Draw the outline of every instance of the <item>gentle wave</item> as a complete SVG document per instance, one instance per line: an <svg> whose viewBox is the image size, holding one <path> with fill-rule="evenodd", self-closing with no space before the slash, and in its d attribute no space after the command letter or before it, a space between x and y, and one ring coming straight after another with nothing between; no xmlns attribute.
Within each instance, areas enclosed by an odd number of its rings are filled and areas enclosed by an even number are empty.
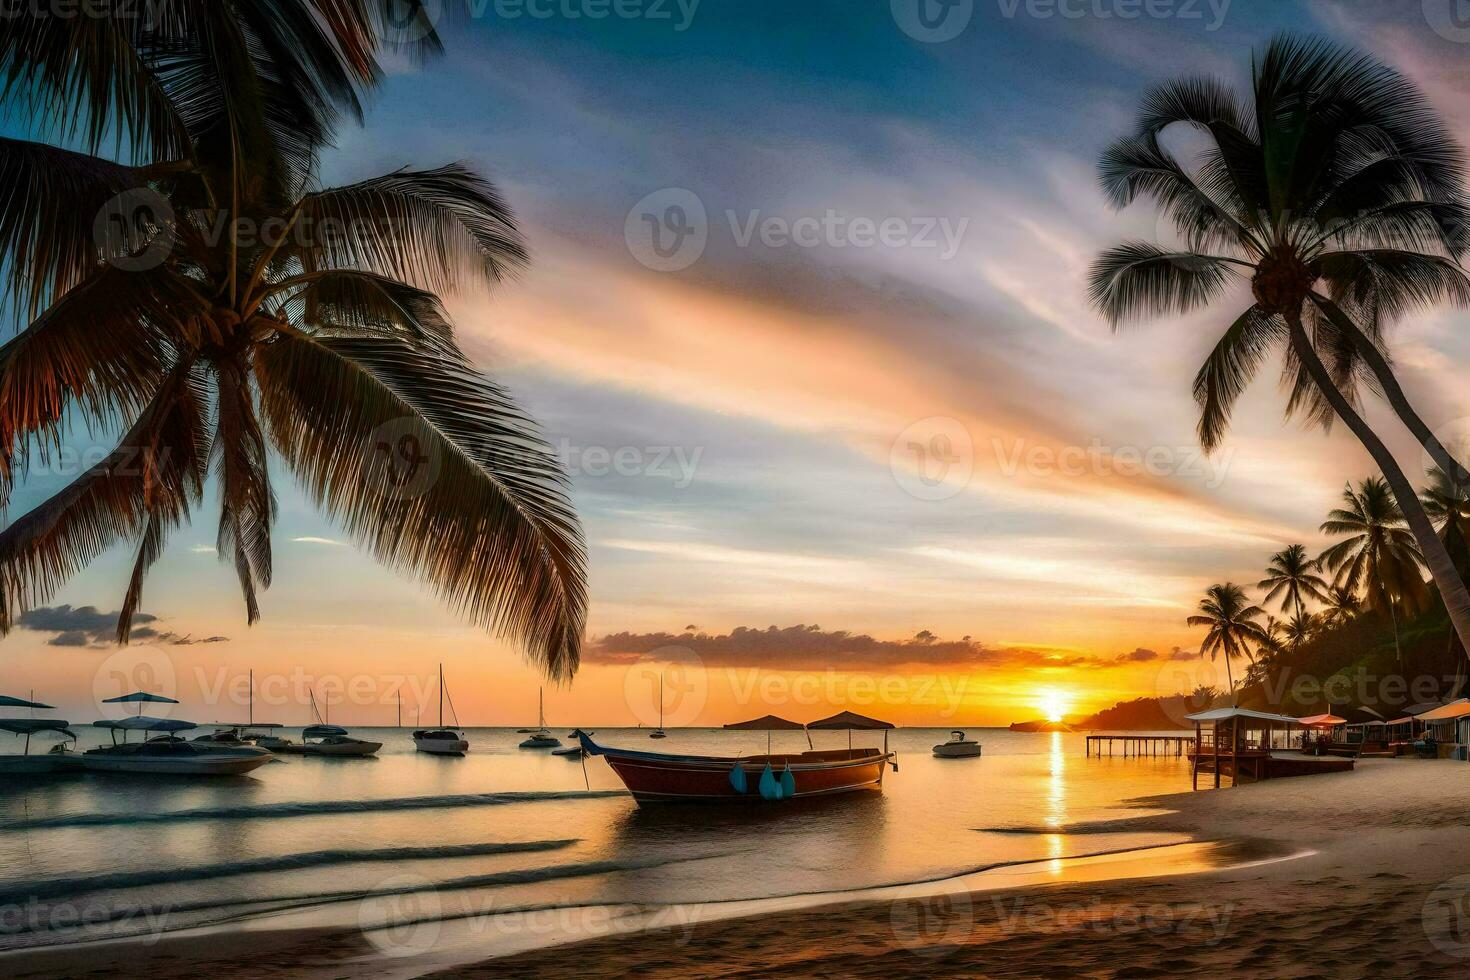
<svg viewBox="0 0 1470 980"><path fill-rule="evenodd" d="M106 914L90 916L85 926L96 927L119 921L146 923L148 930L165 932L324 905L432 891L451 891L499 887L659 867L699 859L681 858L670 860L646 859L604 860L498 872L389 888L356 889L282 895L119 907L109 910ZM14 934L49 933L65 934L76 930L75 924L55 929L26 923L9 931ZM223 916L182 922L182 913L225 912ZM153 923L171 921L177 923L160 928Z"/></svg>
<svg viewBox="0 0 1470 980"><path fill-rule="evenodd" d="M574 839L540 841L384 848L365 850L340 849L298 853L195 867L159 869L87 877L43 879L21 888L0 889L0 904L13 901L38 900L103 891L224 878L259 873L286 871L352 863L460 858L549 851L565 848L578 842Z"/></svg>
<svg viewBox="0 0 1470 980"><path fill-rule="evenodd" d="M492 806L558 800L596 799L628 796L627 791L589 791L543 792L530 791L401 798L354 801L306 801L238 807L204 808L169 812L107 813L79 814L24 819L7 823L0 829L9 832L39 829L184 822L188 821L272 819L333 814Z"/></svg>

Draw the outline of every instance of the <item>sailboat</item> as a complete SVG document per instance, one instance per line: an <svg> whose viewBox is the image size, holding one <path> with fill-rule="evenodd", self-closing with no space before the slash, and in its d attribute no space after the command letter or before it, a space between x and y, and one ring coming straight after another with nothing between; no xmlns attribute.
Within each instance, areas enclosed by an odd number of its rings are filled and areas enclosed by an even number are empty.
<svg viewBox="0 0 1470 980"><path fill-rule="evenodd" d="M434 754L449 755L462 755L468 750L469 744L460 729L444 727L444 713L445 685L442 662L439 666L439 727L435 729L418 730L413 733L413 741L418 751ZM451 713L453 708L451 699ZM457 724L457 714L455 720Z"/></svg>
<svg viewBox="0 0 1470 980"><path fill-rule="evenodd" d="M313 756L362 757L374 755L381 747L381 743L353 738L346 729L326 723L326 719L318 712L313 693L309 692L313 714L319 723L304 728L302 732L302 742L298 744L289 739L270 737L258 739L256 744L275 753Z"/></svg>
<svg viewBox="0 0 1470 980"><path fill-rule="evenodd" d="M519 743L519 748L556 748L562 744L559 739L551 735L545 724L544 713L544 690L538 688L538 728L530 732L529 737Z"/></svg>
<svg viewBox="0 0 1470 980"><path fill-rule="evenodd" d="M649 734L649 739L663 739L668 736L663 727L663 712L664 706L663 683L663 676L660 672L659 685L659 726L655 731Z"/></svg>

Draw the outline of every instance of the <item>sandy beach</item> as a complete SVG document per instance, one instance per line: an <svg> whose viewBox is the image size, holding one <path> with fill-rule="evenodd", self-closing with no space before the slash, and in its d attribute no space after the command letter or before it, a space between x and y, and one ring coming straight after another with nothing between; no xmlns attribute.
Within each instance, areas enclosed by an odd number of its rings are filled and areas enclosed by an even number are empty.
<svg viewBox="0 0 1470 980"><path fill-rule="evenodd" d="M1136 801L1153 813L1126 822L1132 828L1186 832L1199 841L1231 841L1235 853L1259 858L1216 871L1167 877L1063 884L887 902L857 902L610 937L496 959L437 973L455 977L770 976L880 977L945 975L1016 977L1050 976L1133 977L1237 974L1280 977L1463 976L1470 963L1470 795L1470 770L1452 763L1365 759L1353 773L1281 780L1242 788L1181 794ZM6 972L15 977L146 975L161 979L217 973L243 977L413 975L424 971L411 959L382 960L360 934L256 932L167 938L151 946L116 944L7 957Z"/></svg>

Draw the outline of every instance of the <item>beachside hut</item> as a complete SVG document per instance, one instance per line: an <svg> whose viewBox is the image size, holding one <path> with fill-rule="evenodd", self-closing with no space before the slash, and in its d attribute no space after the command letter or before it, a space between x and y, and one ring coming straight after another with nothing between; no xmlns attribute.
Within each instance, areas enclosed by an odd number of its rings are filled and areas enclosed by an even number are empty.
<svg viewBox="0 0 1470 980"><path fill-rule="evenodd" d="M1193 788L1198 789L1198 777L1201 770L1213 773L1215 789L1220 787L1222 772L1229 771L1232 786L1239 783L1242 772L1249 773L1253 780L1270 778L1270 747L1273 733L1278 730L1288 730L1299 723L1298 719L1289 716L1229 706L1186 715L1186 719L1195 724L1195 740L1190 752Z"/></svg>
<svg viewBox="0 0 1470 980"><path fill-rule="evenodd" d="M1470 760L1470 699L1461 699L1420 714L1415 719L1426 726L1428 732L1438 744L1438 757L1465 761Z"/></svg>
<svg viewBox="0 0 1470 980"><path fill-rule="evenodd" d="M888 752L888 739L887 730L897 727L891 723L865 716L849 711L843 711L826 718L811 722L806 725L807 730L848 730L848 748L852 749L852 730L884 730L884 752Z"/></svg>
<svg viewBox="0 0 1470 980"><path fill-rule="evenodd" d="M1347 719L1329 712L1300 718L1297 723L1303 727L1302 751L1325 754L1334 740L1333 731L1347 723Z"/></svg>

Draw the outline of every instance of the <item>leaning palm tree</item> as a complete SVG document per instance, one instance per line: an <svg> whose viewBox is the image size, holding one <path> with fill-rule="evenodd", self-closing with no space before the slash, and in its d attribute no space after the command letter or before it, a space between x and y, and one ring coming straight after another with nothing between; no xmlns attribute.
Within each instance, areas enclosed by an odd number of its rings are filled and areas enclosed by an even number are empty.
<svg viewBox="0 0 1470 980"><path fill-rule="evenodd" d="M1208 632L1200 650L1201 655L1208 653L1213 661L1218 656L1224 656L1230 690L1234 691L1233 676L1230 665L1231 659L1244 656L1253 660L1252 645L1259 647L1270 643L1266 630L1256 621L1267 614L1261 607L1250 603L1242 587L1229 582L1210 586L1198 606L1199 614L1187 618L1187 625L1207 628Z"/></svg>
<svg viewBox="0 0 1470 980"><path fill-rule="evenodd" d="M1324 600L1327 583L1317 572L1321 564L1307 556L1306 548L1300 544L1293 544L1273 555L1267 570L1267 577L1256 586L1266 592L1265 602L1269 603L1279 599L1281 610L1301 617L1305 612L1305 603L1308 598L1320 602Z"/></svg>
<svg viewBox="0 0 1470 980"><path fill-rule="evenodd" d="M1402 664L1402 651L1399 645L1398 620L1400 610L1411 616L1427 611L1433 598L1421 574L1423 559L1386 483L1377 477L1362 480L1356 491L1349 485L1343 493L1344 507L1332 510L1320 529L1326 534L1346 537L1323 552L1321 562L1335 574L1335 585L1364 596L1364 605L1369 611L1388 615L1393 623L1396 651Z"/></svg>
<svg viewBox="0 0 1470 980"><path fill-rule="evenodd" d="M1461 640L1470 639L1470 595L1399 464L1357 410L1358 379L1366 368L1402 414L1406 406L1376 346L1383 324L1419 306L1440 301L1470 302L1470 283L1455 262L1470 243L1470 210L1464 202L1462 152L1410 83L1374 60L1322 42L1277 38L1254 61L1252 87L1243 99L1213 78L1189 78L1160 85L1143 98L1137 130L1107 149L1101 163L1101 183L1114 206L1124 207L1141 197L1153 200L1177 229L1181 246L1129 241L1100 255L1089 280L1092 301L1115 326L1140 315L1183 314L1205 307L1235 283L1249 283L1254 302L1233 318L1194 381L1200 439L1208 451L1222 442L1236 401L1271 353L1283 356L1288 413L1325 426L1339 418L1361 442L1380 468L1421 550ZM1176 123L1203 136L1203 149L1188 154L1165 133ZM1411 427L1446 471L1458 466L1421 424Z"/></svg>
<svg viewBox="0 0 1470 980"><path fill-rule="evenodd" d="M529 418L461 350L437 293L493 285L526 259L512 213L491 183L461 165L401 171L339 187L320 187L314 167L336 111L375 70L370 51L323 29L356 10L371 40L368 0L273 0L251 5L228 0L164 0L166 19L149 33L116 35L111 55L128 63L126 85L106 57L78 79L65 74L84 59L48 60L50 48L5 49L0 62L14 77L29 57L33 84L96 93L149 136L136 144L144 162L121 162L34 142L0 139L0 171L11 190L0 239L18 293L42 310L0 353L0 496L5 500L18 473L9 463L56 450L73 422L123 430L116 450L0 533L0 632L112 545L129 540L137 550L117 630L126 643L147 573L173 530L190 519L210 477L219 489L218 552L238 574L250 623L272 575L271 530L277 507L266 461L276 452L315 501L381 562L421 578L471 621L519 642L549 675L567 678L577 667L585 610L584 549L563 474Z"/></svg>

